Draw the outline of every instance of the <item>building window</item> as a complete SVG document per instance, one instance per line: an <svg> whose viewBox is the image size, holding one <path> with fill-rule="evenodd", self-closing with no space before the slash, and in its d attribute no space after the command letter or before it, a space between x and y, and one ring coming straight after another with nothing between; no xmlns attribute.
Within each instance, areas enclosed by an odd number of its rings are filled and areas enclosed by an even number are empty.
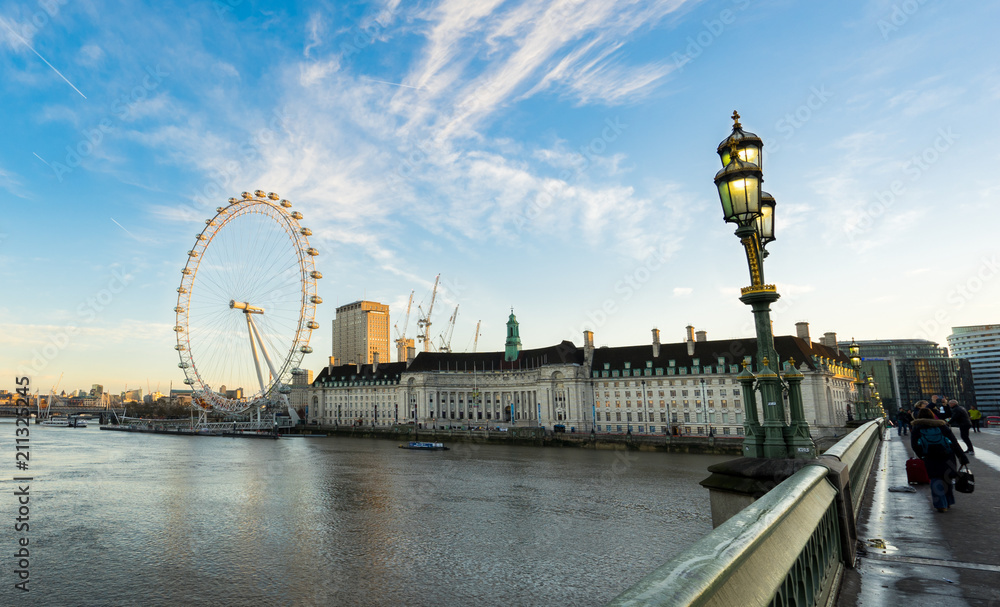
<svg viewBox="0 0 1000 607"><path fill-rule="evenodd" d="M621 412L615 412L616 420L614 421L621 421Z"/></svg>
<svg viewBox="0 0 1000 607"><path fill-rule="evenodd" d="M626 420L627 422L631 422L632 420L632 413L630 412L629 411L626 415Z"/></svg>
<svg viewBox="0 0 1000 607"><path fill-rule="evenodd" d="M690 413L686 412L684 414L684 419L685 423L690 423L691 419L690 418Z"/></svg>

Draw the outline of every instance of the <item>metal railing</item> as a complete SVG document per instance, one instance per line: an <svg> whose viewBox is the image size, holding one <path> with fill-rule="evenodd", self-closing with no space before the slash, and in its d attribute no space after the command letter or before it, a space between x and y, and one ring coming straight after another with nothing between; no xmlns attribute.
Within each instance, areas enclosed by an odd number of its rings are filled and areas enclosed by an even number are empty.
<svg viewBox="0 0 1000 607"><path fill-rule="evenodd" d="M882 420L874 420L852 432L824 455L807 465L701 539L696 544L656 570L614 599L610 604L616 606L662 605L671 607L696 606L756 606L801 607L827 604L835 594L844 566L852 567L856 511L882 432ZM843 472L842 463L847 463L850 481Z"/></svg>

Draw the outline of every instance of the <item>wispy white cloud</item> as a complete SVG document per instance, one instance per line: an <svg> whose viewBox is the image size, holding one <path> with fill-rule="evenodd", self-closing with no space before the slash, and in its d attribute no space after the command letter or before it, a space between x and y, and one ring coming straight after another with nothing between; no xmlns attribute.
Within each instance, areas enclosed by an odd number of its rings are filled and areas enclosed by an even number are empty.
<svg viewBox="0 0 1000 607"><path fill-rule="evenodd" d="M310 17L306 25L306 29L308 36L308 40L303 50L303 55L308 59L312 50L322 44L322 36L325 31L325 23L320 13L314 12Z"/></svg>

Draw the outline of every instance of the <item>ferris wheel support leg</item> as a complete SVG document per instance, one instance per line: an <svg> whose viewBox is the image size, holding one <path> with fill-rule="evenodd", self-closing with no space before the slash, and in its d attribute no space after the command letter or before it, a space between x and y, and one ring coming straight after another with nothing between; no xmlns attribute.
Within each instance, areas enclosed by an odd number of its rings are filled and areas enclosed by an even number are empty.
<svg viewBox="0 0 1000 607"><path fill-rule="evenodd" d="M290 420L294 423L292 424L298 425L300 421L300 417L295 410L291 405L287 395L281 394L282 399L285 404L289 414Z"/></svg>
<svg viewBox="0 0 1000 607"><path fill-rule="evenodd" d="M257 376L262 394L265 388L265 386L263 381L261 368L254 340L255 334L254 327L250 313L245 313L245 317L247 322L251 348L255 365ZM264 354L266 360L266 351Z"/></svg>
<svg viewBox="0 0 1000 607"><path fill-rule="evenodd" d="M256 338L257 345L259 345L262 355L270 371L273 378L277 378L277 383L280 384L280 378L271 360L268 352L252 319L251 314L247 312L246 316L252 340ZM287 409L292 422L297 425L300 419L297 413L291 405L289 400L285 394L281 394L281 398ZM258 366L258 374L260 374L259 364ZM256 361L256 349L254 352ZM263 390L263 382L262 384L262 392Z"/></svg>

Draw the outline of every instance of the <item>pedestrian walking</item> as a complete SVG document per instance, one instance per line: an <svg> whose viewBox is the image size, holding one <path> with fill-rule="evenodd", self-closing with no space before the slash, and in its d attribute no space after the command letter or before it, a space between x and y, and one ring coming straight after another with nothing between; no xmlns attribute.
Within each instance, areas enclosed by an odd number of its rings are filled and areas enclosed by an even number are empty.
<svg viewBox="0 0 1000 607"><path fill-rule="evenodd" d="M982 413L978 410L977 406L973 404L974 405L970 405L968 412L972 423L972 427L973 431L977 433L980 432L980 425L982 417Z"/></svg>
<svg viewBox="0 0 1000 607"><path fill-rule="evenodd" d="M926 400L920 400L915 403L913 415L914 419L920 418L919 412L924 409L930 410L934 419L939 419L939 415L934 410Z"/></svg>
<svg viewBox="0 0 1000 607"><path fill-rule="evenodd" d="M902 408L897 415L897 434L900 436L905 436L909 434L910 426L913 420L912 414L906 409Z"/></svg>
<svg viewBox="0 0 1000 607"><path fill-rule="evenodd" d="M972 424L969 413L963 407L958 404L957 400L952 399L948 403L951 413L949 424L953 427L958 427L960 430L960 434L967 447L965 454L974 454L974 449L970 439L969 431L971 430Z"/></svg>
<svg viewBox="0 0 1000 607"><path fill-rule="evenodd" d="M952 486L952 479L956 476L958 469L957 459L963 465L967 465L969 461L946 422L934 418L932 413L927 407L918 412L917 418L912 423L911 446L914 451L924 462L930 482L933 506L939 512L946 512L955 502Z"/></svg>

